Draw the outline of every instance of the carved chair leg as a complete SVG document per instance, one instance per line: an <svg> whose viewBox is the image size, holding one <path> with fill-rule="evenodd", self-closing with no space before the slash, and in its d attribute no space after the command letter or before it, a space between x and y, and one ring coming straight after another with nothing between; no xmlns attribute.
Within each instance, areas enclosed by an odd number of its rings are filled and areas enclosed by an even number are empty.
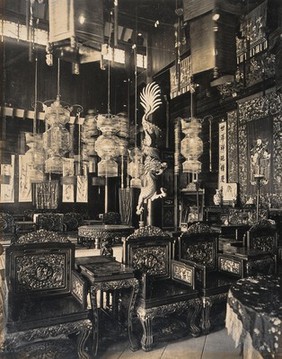
<svg viewBox="0 0 282 359"><path fill-rule="evenodd" d="M139 287L137 281L136 283L133 287L131 292L128 310L128 318L127 316L128 324L128 334L130 346L130 350L135 351L139 349L139 346L133 332L133 322L132 324L134 313L135 307L134 307L136 300L136 299L138 292Z"/></svg>
<svg viewBox="0 0 282 359"><path fill-rule="evenodd" d="M90 327L82 330L81 330L77 340L77 347L78 355L79 359L89 359L91 358L88 353L89 352L86 352L85 348L88 337L89 338L92 331L92 328Z"/></svg>
<svg viewBox="0 0 282 359"><path fill-rule="evenodd" d="M143 350L146 351L150 351L152 348L153 344L152 325L152 319L149 317L141 318L140 318L143 329L143 333L141 341L141 345Z"/></svg>
<svg viewBox="0 0 282 359"><path fill-rule="evenodd" d="M201 330L197 324L196 324L199 320L199 316L201 311L202 305L202 303L200 299L196 299L188 310L188 320L190 323L190 328L192 336L195 337L199 336L201 332Z"/></svg>
<svg viewBox="0 0 282 359"><path fill-rule="evenodd" d="M204 335L209 334L211 325L210 318L210 313L212 305L212 301L211 300L207 298L203 298L203 302L202 317L202 330Z"/></svg>

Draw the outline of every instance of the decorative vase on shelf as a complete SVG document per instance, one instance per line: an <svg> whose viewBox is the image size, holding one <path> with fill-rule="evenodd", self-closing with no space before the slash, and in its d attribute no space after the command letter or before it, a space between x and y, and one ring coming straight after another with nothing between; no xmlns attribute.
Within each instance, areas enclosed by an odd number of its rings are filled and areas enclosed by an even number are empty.
<svg viewBox="0 0 282 359"><path fill-rule="evenodd" d="M216 189L216 193L214 194L213 199L214 204L218 206L219 205L221 204L221 191L220 189Z"/></svg>

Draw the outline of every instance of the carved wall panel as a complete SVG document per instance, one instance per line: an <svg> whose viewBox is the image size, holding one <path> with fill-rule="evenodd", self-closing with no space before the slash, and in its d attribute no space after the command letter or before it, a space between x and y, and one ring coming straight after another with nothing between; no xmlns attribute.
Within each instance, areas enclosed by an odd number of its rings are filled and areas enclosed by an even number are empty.
<svg viewBox="0 0 282 359"><path fill-rule="evenodd" d="M248 135L248 129L251 126L256 127L268 124L268 129L264 131L267 138L266 141L269 141L269 149L271 152L271 172L269 178L271 181L268 186L262 189L261 200L264 205L278 206L279 202L281 203L282 189L281 189L282 149L281 126L281 117L280 113L282 108L282 95L276 92L272 92L263 96L259 96L238 104L239 111L238 114L238 142L239 160L238 165L241 200L244 204L249 196L254 194L255 189L250 186L250 167L249 158L250 145ZM228 144L228 149L230 148L231 144Z"/></svg>

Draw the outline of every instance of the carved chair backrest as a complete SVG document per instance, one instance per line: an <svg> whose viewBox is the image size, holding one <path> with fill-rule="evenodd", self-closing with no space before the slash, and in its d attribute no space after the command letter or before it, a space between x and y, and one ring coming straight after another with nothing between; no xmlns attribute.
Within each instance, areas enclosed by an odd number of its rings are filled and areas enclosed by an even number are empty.
<svg viewBox="0 0 282 359"><path fill-rule="evenodd" d="M170 267L172 255L172 251L173 239L170 237L147 236L136 238L130 238L130 236L123 242L123 253L124 263L133 267L139 276L145 275L155 279L162 279L170 277Z"/></svg>
<svg viewBox="0 0 282 359"><path fill-rule="evenodd" d="M146 225L148 226L141 227L135 230L128 238L129 239L144 237L148 237L152 236L157 237L168 237L169 235L169 234L158 227L150 225Z"/></svg>
<svg viewBox="0 0 282 359"><path fill-rule="evenodd" d="M54 295L71 293L71 285L70 287L72 271L74 267L74 257L75 245L69 242L65 243L59 242L46 242L44 243L35 243L21 244L15 243L8 247L6 251L6 265L7 281L9 290L12 294L14 300L20 297L52 296Z"/></svg>
<svg viewBox="0 0 282 359"><path fill-rule="evenodd" d="M55 231L63 231L64 229L64 218L62 214L56 213L43 213L38 215L36 219L36 222L39 229L43 229Z"/></svg>
<svg viewBox="0 0 282 359"><path fill-rule="evenodd" d="M14 218L11 214L3 212L0 212L0 233L14 233L15 231L15 223Z"/></svg>
<svg viewBox="0 0 282 359"><path fill-rule="evenodd" d="M208 271L213 271L217 270L217 263L218 241L218 234L211 231L210 227L205 224L201 223L197 223L189 227L187 232L183 232L180 236L178 240L179 241L178 248L178 256L179 260L191 261L197 264L204 265Z"/></svg>
<svg viewBox="0 0 282 359"><path fill-rule="evenodd" d="M63 217L63 222L65 225L67 231L75 231L79 228L78 227L82 225L83 221L83 217L80 213L76 212L67 212L69 213L65 213Z"/></svg>
<svg viewBox="0 0 282 359"><path fill-rule="evenodd" d="M250 228L247 232L247 246L248 248L260 250L268 252L276 253L277 249L277 243L278 237L277 233L276 228L269 220L262 220Z"/></svg>
<svg viewBox="0 0 282 359"><path fill-rule="evenodd" d="M42 243L55 242L67 243L70 241L64 236L59 234L59 233L44 229L40 229L38 230L33 232L27 233L21 236L16 240L17 244Z"/></svg>
<svg viewBox="0 0 282 359"><path fill-rule="evenodd" d="M121 224L121 217L119 213L117 212L108 212L103 214L103 223L106 224L111 224L116 225Z"/></svg>

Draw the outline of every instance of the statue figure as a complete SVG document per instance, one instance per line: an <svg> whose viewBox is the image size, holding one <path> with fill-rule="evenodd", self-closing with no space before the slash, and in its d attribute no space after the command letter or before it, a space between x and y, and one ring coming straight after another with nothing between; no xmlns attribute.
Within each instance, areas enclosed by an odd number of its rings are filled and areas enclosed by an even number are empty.
<svg viewBox="0 0 282 359"><path fill-rule="evenodd" d="M149 117L151 115L158 109L161 103L159 86L154 82L147 85L143 90L141 94L141 104L144 109L144 114L142 118L142 124L145 136L142 142L142 153L145 158L144 163L144 171L141 177L141 190L139 196L136 212L139 215L144 211L144 202L150 199L152 201L158 198L165 197L166 195L165 189L160 188L160 193L157 194L156 182L157 176L161 175L167 167L167 163L161 162L158 149L156 147L156 142L160 132L160 128L152 123Z"/></svg>
<svg viewBox="0 0 282 359"><path fill-rule="evenodd" d="M251 148L250 152L251 156L250 155L251 163L250 167L251 183L256 185L256 181L255 176L258 175L262 175L263 177L263 183L266 184L268 183L270 170L270 161L271 155L268 150L268 141L263 142L261 138L257 138L255 145Z"/></svg>

